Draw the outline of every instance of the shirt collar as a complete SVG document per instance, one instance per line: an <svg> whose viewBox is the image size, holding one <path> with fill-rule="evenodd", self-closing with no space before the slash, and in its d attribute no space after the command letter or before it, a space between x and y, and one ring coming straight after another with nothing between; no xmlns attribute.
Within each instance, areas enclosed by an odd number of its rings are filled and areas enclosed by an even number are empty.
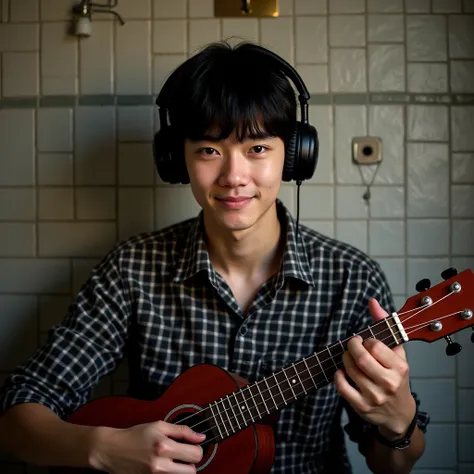
<svg viewBox="0 0 474 474"><path fill-rule="evenodd" d="M304 282L314 287L314 282L305 245L301 233L301 229L297 240L296 233L296 224L294 219L281 201L277 199L277 213L282 226L282 232L286 232L286 243L284 250L281 269L278 276L278 280L288 277L294 278ZM191 227L180 256L178 259L174 279L177 282L186 280L202 271L206 271L212 284L217 285L216 274L209 257L204 237L203 211L201 211L194 221Z"/></svg>
<svg viewBox="0 0 474 474"><path fill-rule="evenodd" d="M307 283L308 285L315 286L306 248L300 226L298 238L296 235L296 223L293 217L280 200L277 200L277 210L279 219L282 225L282 232L286 232L286 244L284 250L282 262L281 273L281 277L291 277Z"/></svg>

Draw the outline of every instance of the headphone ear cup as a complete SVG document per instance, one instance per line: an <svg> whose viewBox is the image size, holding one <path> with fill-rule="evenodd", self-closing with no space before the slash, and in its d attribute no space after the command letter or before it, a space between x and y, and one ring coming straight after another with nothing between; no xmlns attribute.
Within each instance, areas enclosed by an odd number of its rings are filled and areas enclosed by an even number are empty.
<svg viewBox="0 0 474 474"><path fill-rule="evenodd" d="M174 184L187 184L190 182L185 163L183 150L179 150L176 144L176 141L171 139L168 127L164 127L154 134L153 148L154 162L159 175L163 182Z"/></svg>
<svg viewBox="0 0 474 474"><path fill-rule="evenodd" d="M297 122L296 145L293 174L293 179L297 181L302 181L311 179L314 174L317 165L319 154L319 142L317 130L314 126L306 123Z"/></svg>
<svg viewBox="0 0 474 474"><path fill-rule="evenodd" d="M285 157L282 178L283 181L288 182L292 180L294 171L297 142L298 139L297 134L297 129L295 129L292 135L285 145Z"/></svg>
<svg viewBox="0 0 474 474"><path fill-rule="evenodd" d="M160 130L156 132L154 136L153 147L153 151L155 166L160 177L162 181L168 183L172 183L172 173L170 173L170 167L171 159L170 152L167 146L167 142L164 130L160 128Z"/></svg>

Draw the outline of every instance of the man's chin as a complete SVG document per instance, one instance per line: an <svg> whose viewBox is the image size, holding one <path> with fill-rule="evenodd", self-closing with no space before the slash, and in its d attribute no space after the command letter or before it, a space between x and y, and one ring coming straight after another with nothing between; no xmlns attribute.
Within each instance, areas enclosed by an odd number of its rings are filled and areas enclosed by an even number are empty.
<svg viewBox="0 0 474 474"><path fill-rule="evenodd" d="M232 231L241 231L246 230L252 227L256 223L252 220L246 219L227 218L225 217L221 221L221 225L226 229Z"/></svg>

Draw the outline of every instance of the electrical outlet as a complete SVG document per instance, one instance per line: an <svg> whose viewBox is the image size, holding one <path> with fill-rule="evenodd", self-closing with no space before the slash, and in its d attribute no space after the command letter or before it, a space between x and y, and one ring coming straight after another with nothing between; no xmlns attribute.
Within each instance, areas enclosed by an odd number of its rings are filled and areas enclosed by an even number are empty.
<svg viewBox="0 0 474 474"><path fill-rule="evenodd" d="M382 162L382 139L375 137L357 137L353 138L352 143L352 151L353 161L357 164L363 165L367 165L376 164Z"/></svg>

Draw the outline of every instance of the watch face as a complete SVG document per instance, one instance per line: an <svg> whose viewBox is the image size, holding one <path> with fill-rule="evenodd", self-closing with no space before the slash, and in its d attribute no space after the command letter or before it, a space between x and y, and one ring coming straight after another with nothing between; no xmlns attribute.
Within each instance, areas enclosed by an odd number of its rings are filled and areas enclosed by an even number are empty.
<svg viewBox="0 0 474 474"><path fill-rule="evenodd" d="M394 447L399 450L403 450L409 447L410 443L410 439L409 439L401 441L399 444L398 444Z"/></svg>

